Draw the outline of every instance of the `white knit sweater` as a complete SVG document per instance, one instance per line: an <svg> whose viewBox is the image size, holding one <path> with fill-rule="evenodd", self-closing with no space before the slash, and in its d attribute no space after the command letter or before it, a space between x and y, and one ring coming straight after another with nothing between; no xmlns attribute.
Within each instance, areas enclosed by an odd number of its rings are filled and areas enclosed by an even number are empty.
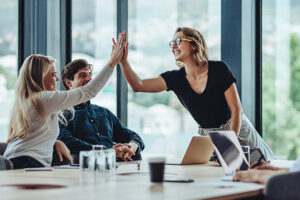
<svg viewBox="0 0 300 200"><path fill-rule="evenodd" d="M29 124L30 124L28 137L24 139L15 139L9 143L3 156L9 159L24 156L28 156L33 158L42 164L47 167L51 166L53 147L58 136L59 132L58 115L58 111L84 102L96 96L99 91L103 88L114 70L110 67L106 65L98 75L86 85L72 90L64 91L44 91L39 93L39 99L44 107L47 123L46 125L35 108L33 106L29 113Z"/></svg>

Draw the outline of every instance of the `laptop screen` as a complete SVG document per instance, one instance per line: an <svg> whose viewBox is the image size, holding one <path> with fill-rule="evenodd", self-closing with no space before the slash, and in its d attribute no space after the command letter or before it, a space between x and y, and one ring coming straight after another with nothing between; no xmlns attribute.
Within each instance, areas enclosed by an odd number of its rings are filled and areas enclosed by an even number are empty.
<svg viewBox="0 0 300 200"><path fill-rule="evenodd" d="M231 174L235 172L237 170L247 170L249 165L244 154L237 138L234 132L232 131L210 131L209 135L214 145L215 151L220 162L226 174Z"/></svg>

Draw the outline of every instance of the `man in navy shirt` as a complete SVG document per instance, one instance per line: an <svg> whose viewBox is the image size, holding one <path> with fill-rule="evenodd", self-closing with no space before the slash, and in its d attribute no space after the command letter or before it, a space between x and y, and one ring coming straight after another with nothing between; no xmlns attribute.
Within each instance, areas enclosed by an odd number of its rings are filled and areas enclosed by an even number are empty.
<svg viewBox="0 0 300 200"><path fill-rule="evenodd" d="M60 124L60 133L57 139L63 141L70 150L72 154L77 154L83 150L88 150L92 149L92 145L99 144L104 146L104 148L114 148L116 151L116 157L126 161L130 161L134 159L140 159L140 153L144 148L144 143L137 133L134 132L125 127L113 113L107 109L90 103L90 100L81 104L74 106L75 113L73 115L71 111L65 109L64 114L68 122L67 126ZM90 64L84 59L77 59L68 64L62 71L61 78L64 86L66 90L73 89L86 85L90 81L92 80L92 69Z"/></svg>

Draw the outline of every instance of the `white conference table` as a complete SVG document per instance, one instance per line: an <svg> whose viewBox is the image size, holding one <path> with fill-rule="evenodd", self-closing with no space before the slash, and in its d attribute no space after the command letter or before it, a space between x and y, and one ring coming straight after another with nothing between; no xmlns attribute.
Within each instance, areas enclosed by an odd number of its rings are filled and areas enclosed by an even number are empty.
<svg viewBox="0 0 300 200"><path fill-rule="evenodd" d="M231 199L251 197L262 195L264 187L263 185L225 182L220 181L224 174L223 169L216 164L211 162L203 165L185 165L187 166L166 165L165 178L188 178L196 180L192 183L151 183L150 180L148 166L146 162L142 162L139 172L136 164L128 164L119 166L115 171L115 175L107 176L90 172L83 172L78 169L53 169L53 171L42 171L26 172L23 170L0 171L0 199L20 200L50 199L48 200L70 199L74 200L81 199L106 199L177 199ZM21 189L17 187L12 187L13 184L46 184L63 186L62 188L48 189ZM119 175L123 173L133 173L130 175Z"/></svg>

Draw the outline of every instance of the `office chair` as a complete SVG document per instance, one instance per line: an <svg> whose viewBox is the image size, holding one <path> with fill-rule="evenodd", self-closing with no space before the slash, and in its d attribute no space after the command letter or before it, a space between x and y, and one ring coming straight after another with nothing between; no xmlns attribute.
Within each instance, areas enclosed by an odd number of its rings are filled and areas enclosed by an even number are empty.
<svg viewBox="0 0 300 200"><path fill-rule="evenodd" d="M267 181L266 187L264 192L265 194L265 198L268 200L287 200L285 199L291 200L296 199L300 199L300 195L299 191L300 185L300 172L293 172L295 173L291 173L279 175L272 177Z"/></svg>

